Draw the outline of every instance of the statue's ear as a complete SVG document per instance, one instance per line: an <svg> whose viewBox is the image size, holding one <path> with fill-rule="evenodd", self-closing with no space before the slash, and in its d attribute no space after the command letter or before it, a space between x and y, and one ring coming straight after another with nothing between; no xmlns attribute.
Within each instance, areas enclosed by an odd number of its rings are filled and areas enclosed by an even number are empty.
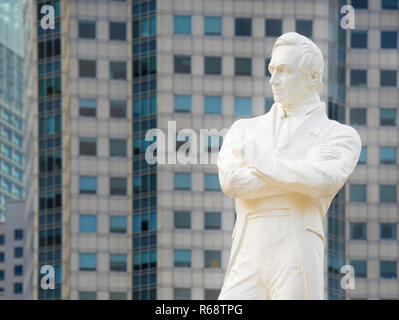
<svg viewBox="0 0 399 320"><path fill-rule="evenodd" d="M320 83L321 83L321 75L319 71L315 68L313 69L312 69L308 76L308 84L309 88L318 88Z"/></svg>

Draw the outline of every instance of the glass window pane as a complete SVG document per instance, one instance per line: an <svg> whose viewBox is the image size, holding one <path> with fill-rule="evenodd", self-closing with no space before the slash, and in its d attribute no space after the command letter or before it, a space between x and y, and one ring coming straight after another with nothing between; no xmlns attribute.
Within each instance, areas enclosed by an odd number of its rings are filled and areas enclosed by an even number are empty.
<svg viewBox="0 0 399 320"><path fill-rule="evenodd" d="M177 190L190 190L191 188L191 173L174 173L174 188Z"/></svg>
<svg viewBox="0 0 399 320"><path fill-rule="evenodd" d="M127 229L127 218L124 216L111 216L110 219L110 232L113 233L126 233Z"/></svg>
<svg viewBox="0 0 399 320"><path fill-rule="evenodd" d="M191 300L191 289L189 288L174 288L174 300Z"/></svg>
<svg viewBox="0 0 399 320"><path fill-rule="evenodd" d="M313 21L311 20L303 20L299 19L297 20L296 21L296 32L307 37L311 38L313 34Z"/></svg>
<svg viewBox="0 0 399 320"><path fill-rule="evenodd" d="M97 101L94 99L79 99L79 112L80 116L96 117L96 109Z"/></svg>
<svg viewBox="0 0 399 320"><path fill-rule="evenodd" d="M80 253L79 256L79 269L83 271L94 271L96 270L97 260L97 255L94 253Z"/></svg>
<svg viewBox="0 0 399 320"><path fill-rule="evenodd" d="M381 164L396 164L397 162L397 151L396 147L380 147L379 153L380 163Z"/></svg>
<svg viewBox="0 0 399 320"><path fill-rule="evenodd" d="M364 87L368 86L367 85L367 70L362 70L352 69L350 72L350 76L351 86Z"/></svg>
<svg viewBox="0 0 399 320"><path fill-rule="evenodd" d="M191 57L189 56L174 56L174 72L177 73L191 73Z"/></svg>
<svg viewBox="0 0 399 320"><path fill-rule="evenodd" d="M397 262L395 261L380 261L380 278L385 279L396 279L397 277Z"/></svg>
<svg viewBox="0 0 399 320"><path fill-rule="evenodd" d="M79 20L79 38L94 39L96 38L96 21L89 21Z"/></svg>
<svg viewBox="0 0 399 320"><path fill-rule="evenodd" d="M396 203L397 201L397 194L396 185L380 185L379 188L379 192L380 202L385 203Z"/></svg>
<svg viewBox="0 0 399 320"><path fill-rule="evenodd" d="M97 231L97 216L91 215L80 215L79 218L79 232L88 233L96 233Z"/></svg>
<svg viewBox="0 0 399 320"><path fill-rule="evenodd" d="M110 139L110 156L113 157L126 157L127 153L127 143L125 139Z"/></svg>
<svg viewBox="0 0 399 320"><path fill-rule="evenodd" d="M110 181L110 195L126 195L127 193L127 179L125 178L112 178L111 176Z"/></svg>
<svg viewBox="0 0 399 320"><path fill-rule="evenodd" d="M204 99L204 113L215 114L221 114L222 108L221 103L221 97L217 96L205 96Z"/></svg>
<svg viewBox="0 0 399 320"><path fill-rule="evenodd" d="M241 97L242 98L236 97L235 100L235 115L251 115L252 113L252 105L251 98L247 98Z"/></svg>
<svg viewBox="0 0 399 320"><path fill-rule="evenodd" d="M109 39L112 40L126 40L126 23L124 22L109 22Z"/></svg>
<svg viewBox="0 0 399 320"><path fill-rule="evenodd" d="M97 139L95 138L80 138L79 143L80 156L81 155L83 155L96 156L97 144Z"/></svg>
<svg viewBox="0 0 399 320"><path fill-rule="evenodd" d="M395 109L380 109L380 125L383 126L396 126L397 124L397 110Z"/></svg>
<svg viewBox="0 0 399 320"><path fill-rule="evenodd" d="M235 18L235 35L238 36L251 36L252 32L252 19L248 18Z"/></svg>
<svg viewBox="0 0 399 320"><path fill-rule="evenodd" d="M397 85L397 71L395 70L380 70L380 86L383 87L396 87Z"/></svg>
<svg viewBox="0 0 399 320"><path fill-rule="evenodd" d="M220 268L221 266L221 253L220 251L210 250L205 250L204 253L204 262L205 268Z"/></svg>
<svg viewBox="0 0 399 320"><path fill-rule="evenodd" d="M398 9L398 0L381 0L381 8L387 10L393 10Z"/></svg>
<svg viewBox="0 0 399 320"><path fill-rule="evenodd" d="M96 300L97 298L97 294L94 290L94 292L90 291L79 291L79 300Z"/></svg>
<svg viewBox="0 0 399 320"><path fill-rule="evenodd" d="M368 44L368 40L367 36L368 34L366 30L351 30L351 48L367 48Z"/></svg>
<svg viewBox="0 0 399 320"><path fill-rule="evenodd" d="M358 164L365 164L367 161L367 147L363 146L362 147L360 155L358 162Z"/></svg>
<svg viewBox="0 0 399 320"><path fill-rule="evenodd" d="M111 118L126 118L126 100L110 100L110 114Z"/></svg>
<svg viewBox="0 0 399 320"><path fill-rule="evenodd" d="M396 240L397 238L397 224L395 223L380 223L380 239L383 240Z"/></svg>
<svg viewBox="0 0 399 320"><path fill-rule="evenodd" d="M367 261L363 260L350 260L350 265L354 268L355 274L355 278L367 278Z"/></svg>
<svg viewBox="0 0 399 320"><path fill-rule="evenodd" d="M282 20L280 19L266 19L265 22L265 36L268 37L279 37L282 33Z"/></svg>
<svg viewBox="0 0 399 320"><path fill-rule="evenodd" d="M111 61L109 62L110 72L110 79L115 80L125 80L126 78L126 62L124 61Z"/></svg>
<svg viewBox="0 0 399 320"><path fill-rule="evenodd" d="M175 228L184 229L190 229L191 227L191 212L187 211L175 211L174 214L174 224Z"/></svg>
<svg viewBox="0 0 399 320"><path fill-rule="evenodd" d="M396 31L381 31L381 48L384 49L397 49L398 37L398 32Z"/></svg>
<svg viewBox="0 0 399 320"><path fill-rule="evenodd" d="M219 57L205 57L204 60L204 72L205 74L209 74L220 75L221 73L221 63L222 59Z"/></svg>
<svg viewBox="0 0 399 320"><path fill-rule="evenodd" d="M96 194L97 190L97 177L95 177L81 176L79 179L79 185L80 193L83 194Z"/></svg>
<svg viewBox="0 0 399 320"><path fill-rule="evenodd" d="M191 17L189 16L174 16L174 33L177 34L191 34Z"/></svg>
<svg viewBox="0 0 399 320"><path fill-rule="evenodd" d="M177 267L186 267L190 268L191 266L191 250L174 250L174 266Z"/></svg>
<svg viewBox="0 0 399 320"><path fill-rule="evenodd" d="M349 224L350 230L350 239L353 240L366 240L367 236L367 231L366 227L367 227L366 223L353 222Z"/></svg>
<svg viewBox="0 0 399 320"><path fill-rule="evenodd" d="M368 9L368 0L351 0L351 5L356 9Z"/></svg>
<svg viewBox="0 0 399 320"><path fill-rule="evenodd" d="M252 72L252 62L251 58L235 58L235 75L250 76Z"/></svg>
<svg viewBox="0 0 399 320"><path fill-rule="evenodd" d="M205 212L204 215L205 221L204 223L205 229L212 229L217 230L221 229L221 213L219 212Z"/></svg>
<svg viewBox="0 0 399 320"><path fill-rule="evenodd" d="M366 125L366 121L367 109L365 108L351 108L350 111L350 124L353 125Z"/></svg>
<svg viewBox="0 0 399 320"><path fill-rule="evenodd" d="M204 17L204 34L207 35L221 35L222 33L222 18L218 17Z"/></svg>
<svg viewBox="0 0 399 320"><path fill-rule="evenodd" d="M218 174L205 173L204 176L204 190L207 191L218 191L220 190L220 186L219 181Z"/></svg>
<svg viewBox="0 0 399 320"><path fill-rule="evenodd" d="M367 198L366 191L366 185L362 185L350 184L349 192L350 194L350 202L366 202L366 196Z"/></svg>
<svg viewBox="0 0 399 320"><path fill-rule="evenodd" d="M79 60L79 77L95 78L96 76L96 60Z"/></svg>
<svg viewBox="0 0 399 320"><path fill-rule="evenodd" d="M125 272L126 270L127 263L127 259L125 254L110 254L110 271L114 271Z"/></svg>
<svg viewBox="0 0 399 320"><path fill-rule="evenodd" d="M174 98L174 110L178 112L190 112L191 110L191 96L181 95L175 95Z"/></svg>

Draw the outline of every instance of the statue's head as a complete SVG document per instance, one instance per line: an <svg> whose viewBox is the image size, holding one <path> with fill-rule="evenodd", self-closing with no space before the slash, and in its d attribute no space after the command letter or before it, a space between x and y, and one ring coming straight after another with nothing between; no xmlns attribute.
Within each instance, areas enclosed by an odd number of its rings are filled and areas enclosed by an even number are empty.
<svg viewBox="0 0 399 320"><path fill-rule="evenodd" d="M322 88L322 79L324 67L324 62L322 53L315 43L306 37L294 32L290 32L282 35L277 39L273 47L271 60L268 68L271 75L270 82L272 88L275 101L287 105L291 105L304 99L309 95L320 92Z"/></svg>

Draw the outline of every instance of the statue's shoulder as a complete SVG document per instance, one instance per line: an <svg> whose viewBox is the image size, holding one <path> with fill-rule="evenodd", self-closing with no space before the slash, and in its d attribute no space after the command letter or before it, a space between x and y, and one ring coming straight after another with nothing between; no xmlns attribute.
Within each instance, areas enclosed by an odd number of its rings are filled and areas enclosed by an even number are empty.
<svg viewBox="0 0 399 320"><path fill-rule="evenodd" d="M328 119L328 121L330 125L329 136L332 138L347 138L355 140L359 144L361 144L360 136L358 132L352 127L346 124L341 123L335 120Z"/></svg>
<svg viewBox="0 0 399 320"><path fill-rule="evenodd" d="M254 127L262 118L266 116L267 115L262 115L258 116L250 118L244 118L236 120L232 125L231 128L238 129L236 130L242 129L246 129L252 127Z"/></svg>

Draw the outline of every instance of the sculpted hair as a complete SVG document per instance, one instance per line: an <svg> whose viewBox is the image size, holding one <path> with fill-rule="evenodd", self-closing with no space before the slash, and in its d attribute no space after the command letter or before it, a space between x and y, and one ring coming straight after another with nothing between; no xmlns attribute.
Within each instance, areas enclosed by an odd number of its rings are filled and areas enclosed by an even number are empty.
<svg viewBox="0 0 399 320"><path fill-rule="evenodd" d="M324 61L322 53L315 43L309 39L295 32L290 32L282 35L277 39L273 47L272 51L272 55L277 47L287 45L297 46L302 57L299 67L300 71L306 74L311 74L314 78L316 71L319 75L313 84L318 92L320 92L323 85L322 80L324 69Z"/></svg>

